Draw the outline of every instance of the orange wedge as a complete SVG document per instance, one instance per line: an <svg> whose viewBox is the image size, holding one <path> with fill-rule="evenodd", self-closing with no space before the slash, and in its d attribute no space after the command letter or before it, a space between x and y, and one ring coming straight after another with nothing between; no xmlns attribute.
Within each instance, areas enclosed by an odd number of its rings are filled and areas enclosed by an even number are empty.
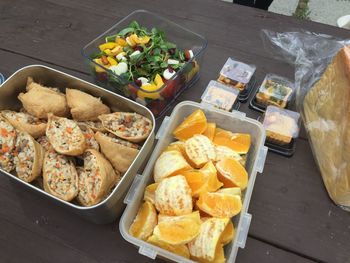
<svg viewBox="0 0 350 263"><path fill-rule="evenodd" d="M189 249L191 257L199 262L212 262L219 257L220 251L217 251L218 246L222 248L222 246L220 243L222 234L231 220L228 218L208 218L201 224L200 231L199 235L193 240L188 244Z"/></svg>
<svg viewBox="0 0 350 263"><path fill-rule="evenodd" d="M155 202L155 192L159 184L160 183L155 183L148 185L145 190L144 195L144 200L149 202L153 204L154 206Z"/></svg>
<svg viewBox="0 0 350 263"><path fill-rule="evenodd" d="M179 175L168 178L161 181L155 192L155 206L158 211L162 214L174 216L177 215L183 215L191 213L193 208L192 198L192 194L191 189L186 180L184 176Z"/></svg>
<svg viewBox="0 0 350 263"><path fill-rule="evenodd" d="M189 259L190 257L189 251L187 246L183 244L184 245L171 245L167 243L161 241L154 235L153 235L146 241L151 244L159 247L173 253L183 257Z"/></svg>
<svg viewBox="0 0 350 263"><path fill-rule="evenodd" d="M206 176L207 179L206 184L206 191L210 192L214 192L218 190L223 184L219 181L217 175L217 171L215 167L211 161L207 163L199 170Z"/></svg>
<svg viewBox="0 0 350 263"><path fill-rule="evenodd" d="M187 163L187 162L180 152L176 150L172 150L170 151L166 151L161 154L155 163L154 170L154 178L155 182L159 182L165 178L175 175L179 174L183 171L189 170L193 168Z"/></svg>
<svg viewBox="0 0 350 263"><path fill-rule="evenodd" d="M225 158L220 161L216 163L216 168L218 172L218 176L219 180L223 183L225 187L240 187L242 191L243 190L247 187L248 181L248 174L246 170L240 163L240 162L234 159L229 158Z"/></svg>
<svg viewBox="0 0 350 263"><path fill-rule="evenodd" d="M215 135L213 141L216 145L226 146L230 148L239 154L246 154L249 150L251 143L251 138L250 134L237 133L233 133L229 131L218 128L217 128L215 132Z"/></svg>
<svg viewBox="0 0 350 263"><path fill-rule="evenodd" d="M157 239L163 242L167 243L171 245L183 245L188 243L194 239L198 235L200 231L201 222L199 212L197 211L190 214L179 216L166 216L159 219L160 221L155 228L153 233Z"/></svg>
<svg viewBox="0 0 350 263"><path fill-rule="evenodd" d="M192 196L195 197L199 197L200 193L205 192L214 192L220 188L223 184L218 180L217 176L217 172L215 167L212 162L208 162L204 167L199 170L192 170L184 172L182 174L186 179L192 191Z"/></svg>
<svg viewBox="0 0 350 263"><path fill-rule="evenodd" d="M168 145L168 147L164 150L166 151L170 151L174 150L179 151L184 157L185 155L185 143L182 141L176 141Z"/></svg>
<svg viewBox="0 0 350 263"><path fill-rule="evenodd" d="M227 245L228 244L232 241L235 235L235 230L232 221L229 221L229 222L221 235L220 240L220 241L223 245Z"/></svg>
<svg viewBox="0 0 350 263"><path fill-rule="evenodd" d="M191 258L196 261L200 263L226 263L226 257L225 259L224 249L222 244L218 244L215 251L215 256L214 260L211 260L211 261L200 258L197 258L192 256Z"/></svg>
<svg viewBox="0 0 350 263"><path fill-rule="evenodd" d="M187 157L191 160L191 163L194 167L199 168L209 161L215 161L216 159L216 153L214 144L205 136L203 135L196 135L185 141L185 145L186 153Z"/></svg>
<svg viewBox="0 0 350 263"><path fill-rule="evenodd" d="M192 137L193 135L197 134L201 134L206 130L207 126L207 120L205 115L203 111L199 109L195 111L190 115L174 130L173 134L177 139L181 140L185 140Z"/></svg>
<svg viewBox="0 0 350 263"><path fill-rule="evenodd" d="M231 187L227 188L222 188L217 191L217 193L222 193L226 194L237 195L241 196L241 189L238 187Z"/></svg>
<svg viewBox="0 0 350 263"><path fill-rule="evenodd" d="M236 215L241 212L242 204L241 197L237 195L233 195L220 193L211 193L207 192L209 193L204 193L200 195L199 199L196 204L199 209L210 215L214 217L223 218L227 217L230 218Z"/></svg>
<svg viewBox="0 0 350 263"><path fill-rule="evenodd" d="M130 225L129 233L133 236L140 239L145 240L147 240L152 234L154 229L157 224L157 213L154 207L151 202L145 201L141 206L131 226Z"/></svg>
<svg viewBox="0 0 350 263"><path fill-rule="evenodd" d="M216 123L207 123L207 127L205 131L204 130L203 135L207 137L212 141L213 141L215 133L216 127Z"/></svg>
<svg viewBox="0 0 350 263"><path fill-rule="evenodd" d="M192 170L184 172L182 174L186 179L186 180L192 191L192 196L196 196L200 193L204 186L206 182L206 179L204 174L198 170Z"/></svg>

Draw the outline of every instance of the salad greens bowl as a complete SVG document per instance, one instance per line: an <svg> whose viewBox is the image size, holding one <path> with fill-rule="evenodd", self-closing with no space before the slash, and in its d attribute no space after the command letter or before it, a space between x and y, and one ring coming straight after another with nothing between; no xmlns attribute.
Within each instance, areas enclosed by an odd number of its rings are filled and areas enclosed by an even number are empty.
<svg viewBox="0 0 350 263"><path fill-rule="evenodd" d="M143 10L137 10L130 14L104 33L89 43L83 48L82 53L88 63L89 68L96 83L101 86L131 99L149 108L157 118L161 116L181 92L190 87L198 80L202 54L208 44L205 38L172 22L153 13Z"/></svg>

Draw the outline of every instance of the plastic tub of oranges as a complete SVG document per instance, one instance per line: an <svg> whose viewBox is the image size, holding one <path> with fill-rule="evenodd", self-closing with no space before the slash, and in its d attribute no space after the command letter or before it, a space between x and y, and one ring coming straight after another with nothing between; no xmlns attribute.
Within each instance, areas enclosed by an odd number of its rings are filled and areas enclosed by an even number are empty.
<svg viewBox="0 0 350 263"><path fill-rule="evenodd" d="M120 230L123 237L129 242L139 247L139 253L154 259L158 256L165 259L176 262L234 262L239 248L244 248L251 219L248 208L257 172L262 173L267 152L264 129L258 121L246 117L244 113L234 111L230 113L202 104L185 101L176 106L170 117L165 117L156 137L159 141L142 175L137 176L125 199L127 207L120 221Z"/></svg>

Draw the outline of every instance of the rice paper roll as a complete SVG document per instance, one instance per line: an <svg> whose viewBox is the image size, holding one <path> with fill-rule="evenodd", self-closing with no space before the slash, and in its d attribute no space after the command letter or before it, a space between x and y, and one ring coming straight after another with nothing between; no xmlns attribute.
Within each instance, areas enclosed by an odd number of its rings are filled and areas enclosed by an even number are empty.
<svg viewBox="0 0 350 263"><path fill-rule="evenodd" d="M2 111L1 112L2 116L13 126L18 130L29 133L34 139L38 138L44 135L45 135L46 128L47 124L46 122L35 117L25 112L17 112L9 110L4 110Z"/></svg>
<svg viewBox="0 0 350 263"><path fill-rule="evenodd" d="M16 132L15 128L3 118L0 115L0 168L7 172L10 172L14 170L13 156L13 152L15 148L16 138L17 133Z"/></svg>
<svg viewBox="0 0 350 263"><path fill-rule="evenodd" d="M117 138L111 134L108 135L100 132L95 133L95 137L101 148L101 151L111 163L116 170L122 173L126 172L136 157L139 152L140 146L136 144Z"/></svg>
<svg viewBox="0 0 350 263"><path fill-rule="evenodd" d="M100 98L97 98L89 94L79 90L75 89L71 89L67 88L66 93L67 102L70 109L71 114L74 120L81 121L93 121L98 120L98 116L102 114L106 114L110 113L110 108L103 103Z"/></svg>
<svg viewBox="0 0 350 263"><path fill-rule="evenodd" d="M95 134L93 130L87 125L83 123L78 123L78 125L81 130L82 131L86 141L87 147L87 149L94 149L98 151L99 151L100 148L98 143L95 137Z"/></svg>
<svg viewBox="0 0 350 263"><path fill-rule="evenodd" d="M78 124L82 124L87 126L93 130L95 132L99 131L101 132L105 132L107 131L103 126L101 121L99 120L95 121L88 121L78 122Z"/></svg>
<svg viewBox="0 0 350 263"><path fill-rule="evenodd" d="M61 154L72 156L77 156L83 154L87 146L85 137L82 131L76 122L67 118L59 117L49 114L48 124L46 131L46 135L50 143L55 150L57 152Z"/></svg>
<svg viewBox="0 0 350 263"><path fill-rule="evenodd" d="M64 117L69 115L69 109L67 103L65 94L61 93L56 89L45 87L39 84L34 82L31 78L28 78L27 89L27 93L20 93L17 98L21 101L24 108L27 112L34 116L38 118L47 119L49 113L59 116Z"/></svg>
<svg viewBox="0 0 350 263"><path fill-rule="evenodd" d="M50 151L54 151L54 149L50 143L46 135L43 136L37 139L37 142L42 146L45 151L46 152Z"/></svg>
<svg viewBox="0 0 350 263"><path fill-rule="evenodd" d="M111 190L116 184L120 180L120 175L115 172L111 164L104 158L102 154L97 151L92 149L88 149L84 154L84 169L79 169L79 193L77 199L82 206L92 206L100 202L109 194Z"/></svg>
<svg viewBox="0 0 350 263"><path fill-rule="evenodd" d="M25 132L21 131L17 133L14 156L14 161L17 177L26 182L31 182L40 176L42 172L42 168L44 156L45 151L40 144L36 141L34 139L31 135Z"/></svg>
<svg viewBox="0 0 350 263"><path fill-rule="evenodd" d="M44 160L43 169L43 186L45 191L58 198L62 200L69 201L73 200L77 196L78 192L78 175L74 164L71 158L58 153L53 150L46 152Z"/></svg>
<svg viewBox="0 0 350 263"><path fill-rule="evenodd" d="M102 122L103 127L108 131L120 138L136 143L144 141L150 133L152 129L152 122L147 118L141 115L136 113L120 112L116 112L114 113L101 115L99 118Z"/></svg>

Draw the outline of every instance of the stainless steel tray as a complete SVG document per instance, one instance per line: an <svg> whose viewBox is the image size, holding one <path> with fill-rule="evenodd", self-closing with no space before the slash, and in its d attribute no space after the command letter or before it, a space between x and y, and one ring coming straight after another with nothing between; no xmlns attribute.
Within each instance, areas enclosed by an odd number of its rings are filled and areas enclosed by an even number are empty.
<svg viewBox="0 0 350 263"><path fill-rule="evenodd" d="M53 202L70 210L88 220L98 224L109 223L116 219L124 209L123 200L135 176L148 156L152 148L154 140L155 119L150 110L143 106L121 96L104 89L80 79L54 69L40 65L33 65L24 67L16 72L5 81L0 87L0 110L9 109L18 110L22 107L17 97L19 93L25 91L27 77L30 76L35 80L48 86L61 88L63 92L66 87L79 89L102 99L110 107L112 111L127 111L136 112L152 120L153 124L153 128L150 135L144 143L139 153L132 164L119 183L105 200L98 204L90 207L84 207L61 200L47 193L43 190L31 184L24 182L17 177L0 169L0 173L8 177L19 184L25 185L28 188L49 199Z"/></svg>

